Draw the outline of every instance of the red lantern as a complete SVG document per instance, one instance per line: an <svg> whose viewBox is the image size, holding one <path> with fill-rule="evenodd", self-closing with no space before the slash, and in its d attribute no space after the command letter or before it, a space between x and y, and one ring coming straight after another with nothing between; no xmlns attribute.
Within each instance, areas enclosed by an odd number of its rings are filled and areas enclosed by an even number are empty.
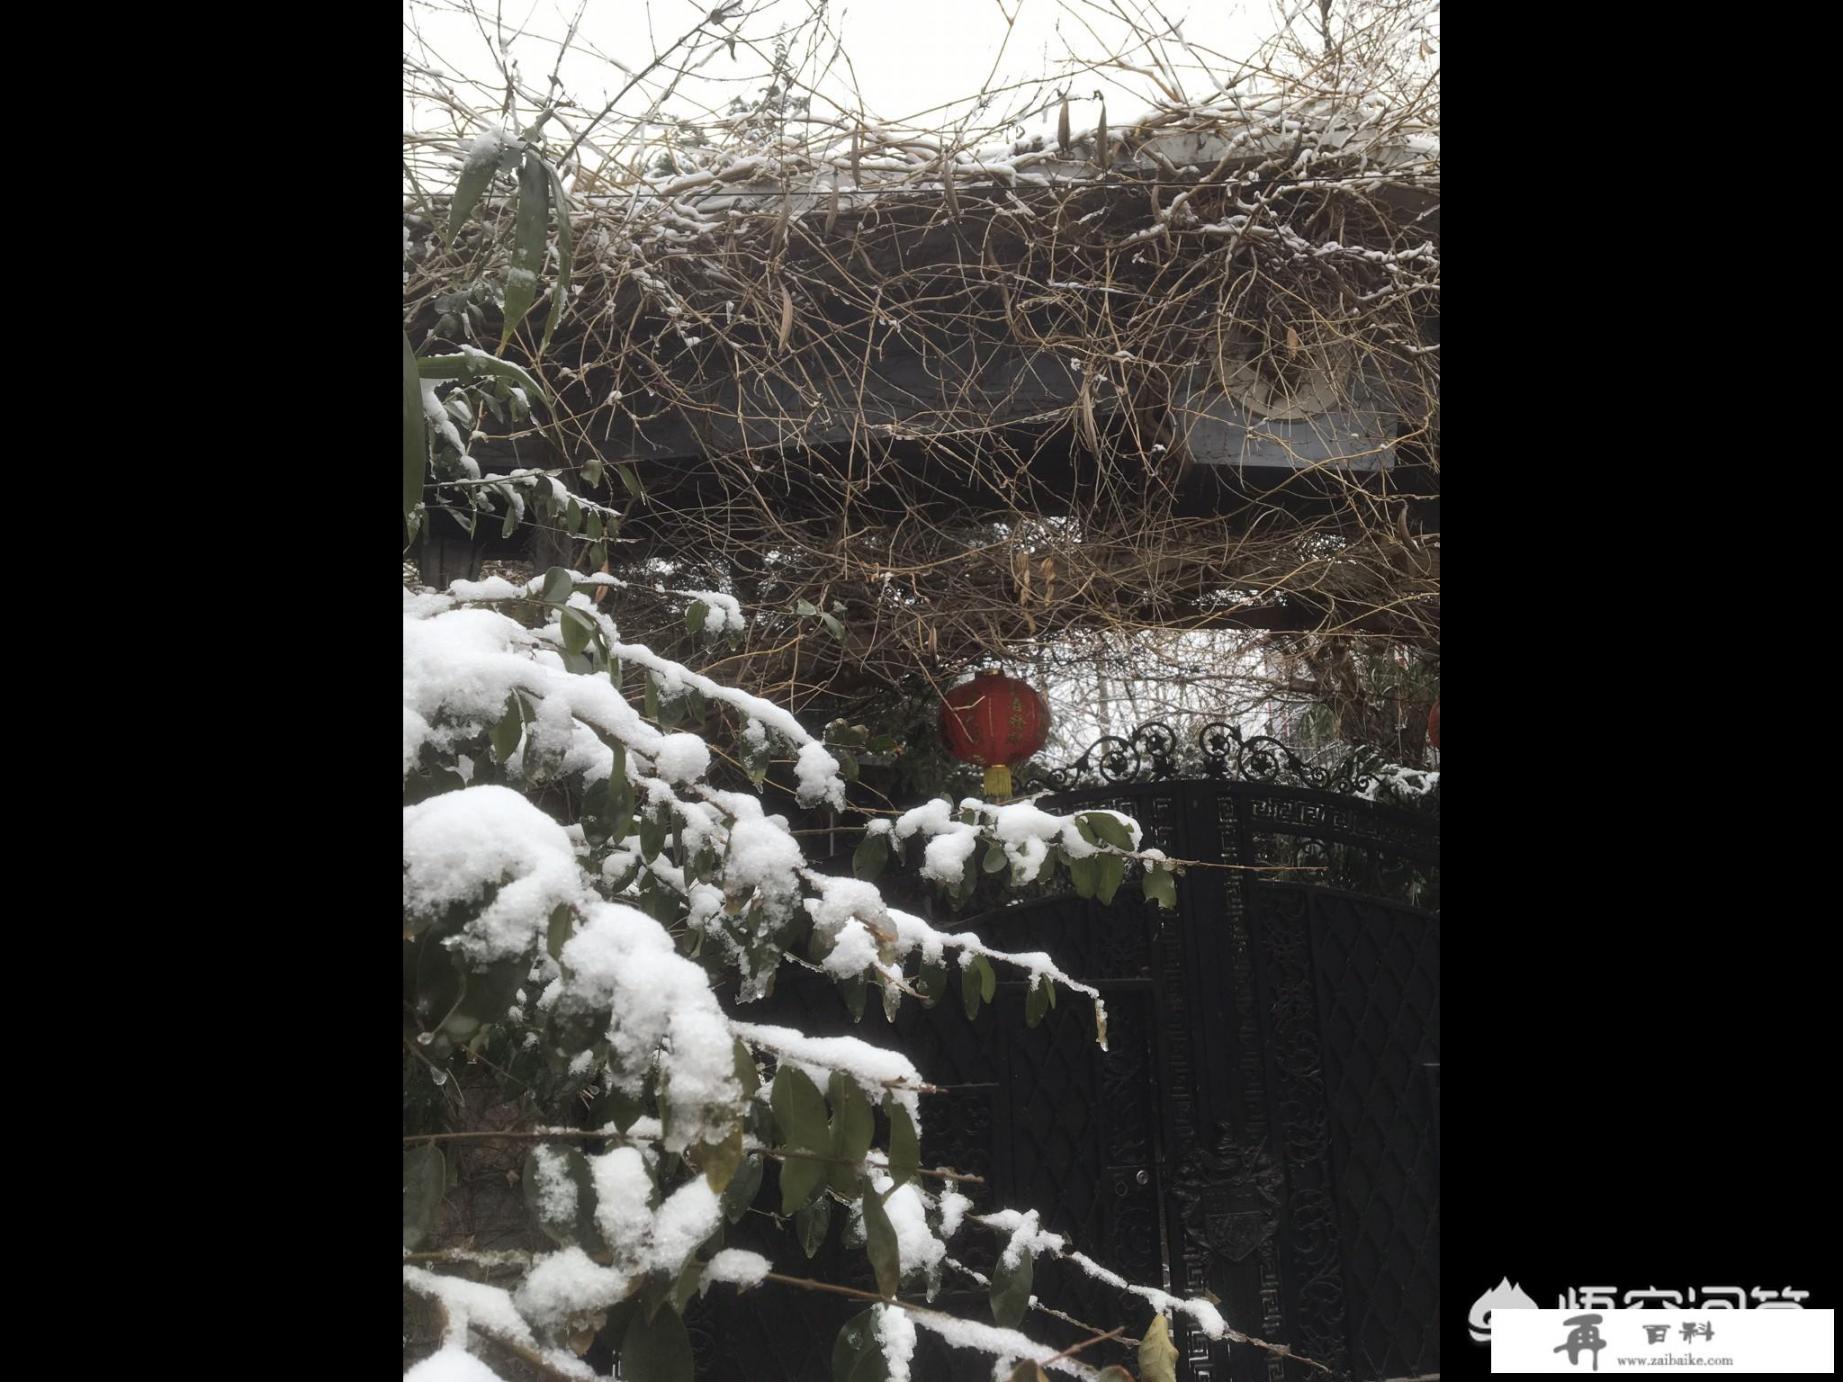
<svg viewBox="0 0 1843 1382"><path fill-rule="evenodd" d="M1012 790L1010 765L1023 762L1046 745L1051 716L1046 700L1030 685L990 670L951 690L944 698L940 721L943 738L954 757L985 768L984 795L994 799L1010 797Z"/></svg>
<svg viewBox="0 0 1843 1382"><path fill-rule="evenodd" d="M1439 702L1437 699L1431 708L1428 720L1427 735L1428 742L1436 749L1440 749L1440 711Z"/></svg>

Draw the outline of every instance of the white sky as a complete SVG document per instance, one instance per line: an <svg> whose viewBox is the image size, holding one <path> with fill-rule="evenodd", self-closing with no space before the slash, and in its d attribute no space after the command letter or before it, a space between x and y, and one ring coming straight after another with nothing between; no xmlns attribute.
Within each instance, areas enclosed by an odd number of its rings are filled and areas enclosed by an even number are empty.
<svg viewBox="0 0 1843 1382"><path fill-rule="evenodd" d="M815 15L830 35L815 54L803 42L795 48L796 84L817 91L815 114L829 101L846 113L861 110L874 122L937 129L958 118L977 131L1023 115L1032 131L1054 123L1054 115L1034 114L1065 90L1076 99L1071 118L1078 131L1091 127L1099 111L1089 98L1105 95L1110 123L1118 128L1144 111L1154 90L1151 76L1093 69L1093 64L1121 51L1137 66L1173 73L1185 99L1206 100L1239 71L1235 65L1291 16L1317 7L1269 0L933 0L746 0L734 58L721 44L705 43L705 58L660 110L689 118L721 109L735 96L756 97L766 83L776 34L798 29L813 36ZM628 80L615 63L636 71L708 15L710 0L475 0L483 18L468 14L461 0L409 0L404 9L406 51L415 61L480 82L467 104L487 106L504 87L493 52L501 33L528 89L544 90L572 13L584 4L576 43L557 68L561 87L581 105L598 111ZM661 71L619 103L616 113L637 118L660 93L669 74ZM418 110L405 116L422 129L452 128L451 114ZM1165 31L1154 49L1133 40L1131 18L1146 32ZM984 87L996 93L982 109L969 100ZM521 102L518 124L533 113Z"/></svg>

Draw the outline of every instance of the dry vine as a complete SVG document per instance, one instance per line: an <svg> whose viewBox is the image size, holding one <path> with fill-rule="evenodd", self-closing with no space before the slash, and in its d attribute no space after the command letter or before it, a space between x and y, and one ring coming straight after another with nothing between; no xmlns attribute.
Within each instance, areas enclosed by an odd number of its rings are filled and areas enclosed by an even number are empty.
<svg viewBox="0 0 1843 1382"><path fill-rule="evenodd" d="M634 79L648 100L639 116L600 122L546 91L574 189L572 298L557 337L538 359L543 302L508 350L557 393L548 416L496 439L589 492L585 476L609 467L597 497L627 510L606 569L645 588L658 581L729 591L760 616L712 674L801 708L846 706L946 682L981 660L1033 667L1098 637L1118 650L1197 631L1230 630L1232 646L1282 635L1315 685L1334 684L1358 639L1437 649L1439 614L1438 463L1438 72L1392 66L1416 31L1407 8L1370 6L1354 20L1324 5L1305 17L1323 50L1226 65L1220 87L1199 100L1161 58L1173 35L1149 24L1137 49L1093 65L1147 74L1163 97L1137 120L1005 141L1006 127L884 127L818 102L810 53L828 38L822 8L804 28L778 33L765 95L695 124L655 113L683 73L745 29L742 6L717 11ZM412 64L405 83L455 112L454 135L411 137L406 312L418 344L468 330L448 309L471 282L503 279L512 212L501 205L449 248L438 233L440 162L512 118L465 101ZM1209 462L1229 403L1242 415L1340 414L1373 423L1341 453L1258 471ZM584 544L559 530L541 535L537 563L583 566ZM609 477L626 464L647 490L634 502ZM837 616L845 636L829 636L810 611ZM662 623L633 637L671 642Z"/></svg>

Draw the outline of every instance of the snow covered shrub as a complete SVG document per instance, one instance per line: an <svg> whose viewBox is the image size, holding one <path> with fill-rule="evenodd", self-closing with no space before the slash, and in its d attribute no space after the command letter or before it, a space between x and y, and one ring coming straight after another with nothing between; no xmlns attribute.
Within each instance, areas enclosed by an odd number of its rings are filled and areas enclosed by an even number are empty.
<svg viewBox="0 0 1843 1382"><path fill-rule="evenodd" d="M785 966L805 965L857 996L879 992L885 1011L943 993L955 965L968 1015L993 997L999 967L1028 977L1027 1023L1064 994L1089 998L1103 1048L1108 1028L1101 996L1040 953L1006 954L970 932L945 932L887 902L873 881L911 839L923 839L921 874L963 899L986 874L1022 887L1066 867L1078 893L1110 901L1131 869L1148 897L1173 907L1175 870L1124 815L940 800L867 822L849 879L815 871L784 818L767 811L757 791L774 762L790 767L798 804L849 812L850 733L828 745L781 708L620 639L620 580L555 568L521 586L499 578L402 593L404 1287L443 1321L443 1347L410 1370L415 1382L494 1382L499 1357L535 1376L587 1379L598 1340L632 1382L688 1382L693 1368L683 1309L702 1291L811 1288L724 1237L760 1195L766 1162L779 1163L776 1212L793 1244L822 1236L834 1211L852 1216L878 1288L835 1342L837 1382L907 1382L919 1328L993 1357L995 1377L1130 1377L1059 1353L1022 1332L1036 1256L1053 1253L1152 1306L1137 1357L1144 1382L1169 1382L1175 1361L1165 1316L1182 1311L1210 1337L1239 1339L1212 1305L1129 1284L1041 1229L1035 1212L996 1207L978 1215L948 1176L932 1191L919 1175L923 1077L904 1055L854 1037L819 1038L746 1018ZM549 400L536 378L480 349L419 357L404 334L404 533L412 543L435 505L461 522L546 520L585 540L597 566L620 515L569 492L544 471L484 476L467 453L481 410L518 419ZM547 340L565 303L571 236L566 196L534 130L488 133L468 150L447 221L449 243L496 176L518 172L518 219L503 294L501 346L533 306L553 209L561 270L543 331ZM475 1140L524 1148L512 1212L537 1250L482 1251L445 1222L452 1148ZM999 1236L989 1324L928 1309L950 1264L948 1243L971 1223ZM721 592L683 591L691 633L715 640L744 626L737 600ZM477 1063L519 1091L482 1112L458 1091ZM453 325L485 322L473 291L444 305ZM730 731L723 745L679 729L698 722L719 711Z"/></svg>
<svg viewBox="0 0 1843 1382"><path fill-rule="evenodd" d="M885 901L874 881L817 873L782 817L767 812L759 795L715 785L710 742L660 725L660 706L694 695L729 721L749 779L759 782L773 759L791 766L799 803L849 808L838 754L778 707L622 642L615 621L589 595L605 579L554 569L526 585L457 582L447 593L403 592L404 1281L414 1294L438 1301L446 1318L445 1349L413 1371L420 1378L492 1376L465 1348L483 1337L554 1377L597 1377L583 1356L598 1335L621 1356L623 1378L689 1379L692 1355L680 1313L695 1292L789 1288L760 1254L724 1246L725 1231L757 1198L766 1159L780 1163L778 1212L793 1242L837 1210L859 1216L880 1296L840 1337L841 1378L906 1378L918 1327L993 1355L1001 1378L1019 1361L1082 1377L1098 1371L1020 1333L1037 1254L1062 1255L1165 1312L1183 1310L1215 1338L1229 1331L1211 1305L1128 1285L1039 1228L1035 1213L998 1207L975 1215L966 1197L918 1178L922 1076L904 1055L854 1037L821 1038L747 1020L748 1007L792 963L880 993L887 1010L941 988L956 965L969 1012L991 997L998 968L1028 976L1032 1021L1058 994L1088 998L1103 1047L1107 1018L1098 993L1040 953L1006 954L970 932L945 932ZM1023 886L1059 864L1108 899L1131 868L1148 896L1173 906L1173 870L1128 818L1104 811L1061 816L1031 803L935 802L868 822L856 871L875 876L904 839L923 837L923 875L954 888L987 871ZM474 1135L524 1139L524 1209L554 1250L500 1255L428 1245L448 1186L449 1091L470 1059L534 1065L518 1127ZM974 1222L1000 1235L990 1323L914 1307L939 1288L950 1239ZM721 595L694 593L712 638L743 614ZM449 1272L488 1262L511 1277L490 1285Z"/></svg>

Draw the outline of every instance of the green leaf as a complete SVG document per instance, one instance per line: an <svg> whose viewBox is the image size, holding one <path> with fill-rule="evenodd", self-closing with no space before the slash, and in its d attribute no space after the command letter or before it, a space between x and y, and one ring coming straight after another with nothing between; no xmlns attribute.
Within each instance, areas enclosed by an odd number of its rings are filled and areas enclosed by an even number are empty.
<svg viewBox="0 0 1843 1382"><path fill-rule="evenodd" d="M919 1165L919 1142L914 1123L907 1109L892 1095L886 1096L885 1107L890 1121L889 1155L889 1172L896 1186L901 1186L913 1178Z"/></svg>
<svg viewBox="0 0 1843 1382"><path fill-rule="evenodd" d="M1115 814L1101 812L1089 812L1083 819L1087 820L1101 841L1120 849L1129 851L1133 849L1132 837L1128 829Z"/></svg>
<svg viewBox="0 0 1843 1382"><path fill-rule="evenodd" d="M694 1363L691 1345L684 1323L678 1314L671 1310L661 1309L649 1322L644 1311L637 1313L622 1342L620 1353L621 1377L635 1382L693 1382Z"/></svg>
<svg viewBox="0 0 1843 1382"><path fill-rule="evenodd" d="M743 1126L739 1120L729 1134L721 1142L701 1144L698 1163L711 1189L720 1196L727 1188L743 1161Z"/></svg>
<svg viewBox="0 0 1843 1382"><path fill-rule="evenodd" d="M1116 854L1094 856L1096 875L1096 897L1104 906L1111 903L1123 879L1125 871L1125 858Z"/></svg>
<svg viewBox="0 0 1843 1382"><path fill-rule="evenodd" d="M1071 859L1068 866L1072 882L1077 896L1085 899L1095 897L1098 880L1098 867L1097 856L1091 855L1083 857Z"/></svg>
<svg viewBox="0 0 1843 1382"><path fill-rule="evenodd" d="M515 533L518 525L519 515L516 505L508 500L501 531L502 539L509 538Z"/></svg>
<svg viewBox="0 0 1843 1382"><path fill-rule="evenodd" d="M830 1156L831 1137L824 1100L809 1077L785 1062L777 1070L770 1101L782 1146ZM791 1214L808 1203L819 1190L825 1177L826 1162L794 1157L781 1165L782 1214Z"/></svg>
<svg viewBox="0 0 1843 1382"><path fill-rule="evenodd" d="M805 1072L781 1060L781 1067L774 1074L774 1090L769 1096L769 1103L774 1111L774 1126L779 1129L784 1146L799 1146L810 1152L831 1152L831 1129L826 1118L826 1102Z"/></svg>
<svg viewBox="0 0 1843 1382"><path fill-rule="evenodd" d="M552 305L539 349L540 355L547 349L560 322L568 297L574 255L572 227L568 199L557 170L545 162L543 166L548 181L551 205L556 215L558 244L558 270Z"/></svg>
<svg viewBox="0 0 1843 1382"><path fill-rule="evenodd" d="M564 518L567 530L572 535L578 534L583 529L584 517L583 510L573 495L566 503Z"/></svg>
<svg viewBox="0 0 1843 1382"><path fill-rule="evenodd" d="M822 1196L795 1214L793 1220L796 1235L807 1258L812 1259L824 1243L831 1219L833 1201L827 1196Z"/></svg>
<svg viewBox="0 0 1843 1382"><path fill-rule="evenodd" d="M876 1277L879 1291L886 1299L894 1299L900 1285L900 1259L895 1231L880 1199L866 1179L863 1183L862 1205L868 1255Z"/></svg>
<svg viewBox="0 0 1843 1382"><path fill-rule="evenodd" d="M507 711L489 735L490 748L495 762L503 765L517 749L522 738L524 718L519 698L515 693L508 696Z"/></svg>
<svg viewBox="0 0 1843 1382"><path fill-rule="evenodd" d="M536 379L515 363L502 359L480 350L472 350L461 354L421 357L416 362L421 380L459 380L486 377L504 378L526 390L529 397L546 400L548 395Z"/></svg>
<svg viewBox="0 0 1843 1382"><path fill-rule="evenodd" d="M630 496L636 500L644 498L644 491L638 476L636 467L629 465L616 466L616 468L622 483Z"/></svg>
<svg viewBox="0 0 1843 1382"><path fill-rule="evenodd" d="M481 142L470 154L462 169L451 205L446 238L451 247L455 236L490 183L500 161L501 153L497 145Z"/></svg>
<svg viewBox="0 0 1843 1382"><path fill-rule="evenodd" d="M803 1157L792 1157L782 1161L780 1166L781 1212L783 1216L794 1214L814 1200L823 1190L826 1177L826 1162Z"/></svg>
<svg viewBox="0 0 1843 1382"><path fill-rule="evenodd" d="M1021 1320L1028 1305L1034 1274L1034 1259L1027 1249L1021 1253L1017 1266L1006 1268L1002 1255L994 1269L990 1290L990 1300L995 1322L1002 1328L1015 1328Z"/></svg>
<svg viewBox="0 0 1843 1382"><path fill-rule="evenodd" d="M848 1197L856 1190L859 1167L870 1147L874 1136L875 1122L871 1107L854 1079L840 1072L833 1072L828 1084L827 1097L834 1110L830 1130L830 1153L838 1160L830 1165L829 1181L835 1191Z"/></svg>
<svg viewBox="0 0 1843 1382"><path fill-rule="evenodd" d="M858 879L869 881L874 880L881 874L889 858L890 848L887 833L866 834L853 853L853 872Z"/></svg>
<svg viewBox="0 0 1843 1382"><path fill-rule="evenodd" d="M424 1142L405 1149L403 1160L404 1182L403 1245L405 1250L413 1250L423 1242L432 1228L446 1188L446 1163L438 1143Z"/></svg>
<svg viewBox="0 0 1843 1382"><path fill-rule="evenodd" d="M988 843L982 862L982 870L987 874L994 874L1004 871L1008 866L1008 860L1003 845L995 840Z"/></svg>
<svg viewBox="0 0 1843 1382"><path fill-rule="evenodd" d="M1176 1366L1178 1351L1170 1341L1168 1324L1164 1314L1155 1315L1142 1337L1137 1358L1142 1382L1176 1382Z"/></svg>
<svg viewBox="0 0 1843 1382"><path fill-rule="evenodd" d="M540 597L543 602L553 605L564 605L574 592L574 585L569 571L562 567L556 566L550 568L546 573L542 584Z"/></svg>
<svg viewBox="0 0 1843 1382"><path fill-rule="evenodd" d="M1027 1027L1032 1028L1038 1026L1050 1007L1050 989L1053 981L1042 978L1029 990L1026 1001L1025 1018Z"/></svg>
<svg viewBox="0 0 1843 1382"><path fill-rule="evenodd" d="M554 909L549 919L547 931L547 951L553 959L560 959L563 947L573 933L574 911L569 905L563 904Z"/></svg>
<svg viewBox="0 0 1843 1382"><path fill-rule="evenodd" d="M638 831L641 855L644 860L650 862L659 856L664 847L666 832L665 824L650 812L640 818Z"/></svg>
<svg viewBox="0 0 1843 1382"><path fill-rule="evenodd" d="M646 1105L643 1099L616 1088L610 1091L607 1096L611 1119L618 1131L625 1133L646 1113Z"/></svg>
<svg viewBox="0 0 1843 1382"><path fill-rule="evenodd" d="M865 1010L867 994L867 982L862 973L840 982L837 986L841 996L852 1015L854 1022L861 1022Z"/></svg>
<svg viewBox="0 0 1843 1382"><path fill-rule="evenodd" d="M682 1266L674 1288L672 1300L673 1307L681 1319L687 1305L699 1286L706 1263L695 1251L687 1257ZM721 1244L721 1230L713 1237Z"/></svg>
<svg viewBox="0 0 1843 1382"><path fill-rule="evenodd" d="M975 958L975 964L980 974L982 998L989 1003L994 998L996 989L996 974L987 957L980 955Z"/></svg>
<svg viewBox="0 0 1843 1382"><path fill-rule="evenodd" d="M1121 1365L1115 1364L1101 1370L1095 1382L1136 1382L1131 1373Z"/></svg>
<svg viewBox="0 0 1843 1382"><path fill-rule="evenodd" d="M835 639L842 643L846 641L846 634L843 625L836 617L829 613L821 611L818 617Z"/></svg>
<svg viewBox="0 0 1843 1382"><path fill-rule="evenodd" d="M1142 882L1142 887L1145 898L1156 901L1164 909L1175 909L1176 903L1175 881L1171 872L1153 865L1147 865Z"/></svg>
<svg viewBox="0 0 1843 1382"><path fill-rule="evenodd" d="M831 1363L831 1382L887 1382L887 1363L879 1339L877 1328L877 1312L880 1307L873 1306L849 1320L841 1329L834 1346Z"/></svg>
<svg viewBox="0 0 1843 1382"><path fill-rule="evenodd" d="M967 965L962 970L962 991L963 1003L969 1022L977 1017L981 1001L980 977L975 966L976 960L974 965Z"/></svg>
<svg viewBox="0 0 1843 1382"><path fill-rule="evenodd" d="M764 1170L764 1158L758 1153L750 1153L739 1167L722 1194L721 1205L727 1221L732 1224L739 1222L752 1206L761 1186Z"/></svg>
<svg viewBox="0 0 1843 1382"><path fill-rule="evenodd" d="M635 805L633 792L627 776L627 757L625 745L616 740L611 746L611 766L610 775L606 782L608 819L612 833L614 828L623 824ZM624 833L613 836L617 841L624 837Z"/></svg>
<svg viewBox="0 0 1843 1382"><path fill-rule="evenodd" d="M703 630L707 618L711 612L710 608L704 601L694 601L687 610L686 621L688 632L695 636Z"/></svg>
<svg viewBox="0 0 1843 1382"><path fill-rule="evenodd" d="M947 984L947 970L939 961L924 965L913 980L911 986L921 995L925 1006L933 1006L945 992Z"/></svg>
<svg viewBox="0 0 1843 1382"><path fill-rule="evenodd" d="M1008 1382L1047 1382L1047 1376L1039 1365L1032 1360L1025 1359L1019 1362L1009 1375Z"/></svg>
<svg viewBox="0 0 1843 1382"><path fill-rule="evenodd" d="M406 333L403 337L403 510L406 520L422 498L427 464L427 442L419 368L413 348Z"/></svg>
<svg viewBox="0 0 1843 1382"><path fill-rule="evenodd" d="M504 292L504 321L499 349L504 350L515 330L535 301L548 243L549 185L542 159L534 152L528 152L521 163L518 176L519 196L514 235L514 249Z"/></svg>
<svg viewBox="0 0 1843 1382"><path fill-rule="evenodd" d="M573 607L564 607L560 612L560 627L564 646L569 652L580 653L587 647L596 629L595 623L587 613Z"/></svg>

